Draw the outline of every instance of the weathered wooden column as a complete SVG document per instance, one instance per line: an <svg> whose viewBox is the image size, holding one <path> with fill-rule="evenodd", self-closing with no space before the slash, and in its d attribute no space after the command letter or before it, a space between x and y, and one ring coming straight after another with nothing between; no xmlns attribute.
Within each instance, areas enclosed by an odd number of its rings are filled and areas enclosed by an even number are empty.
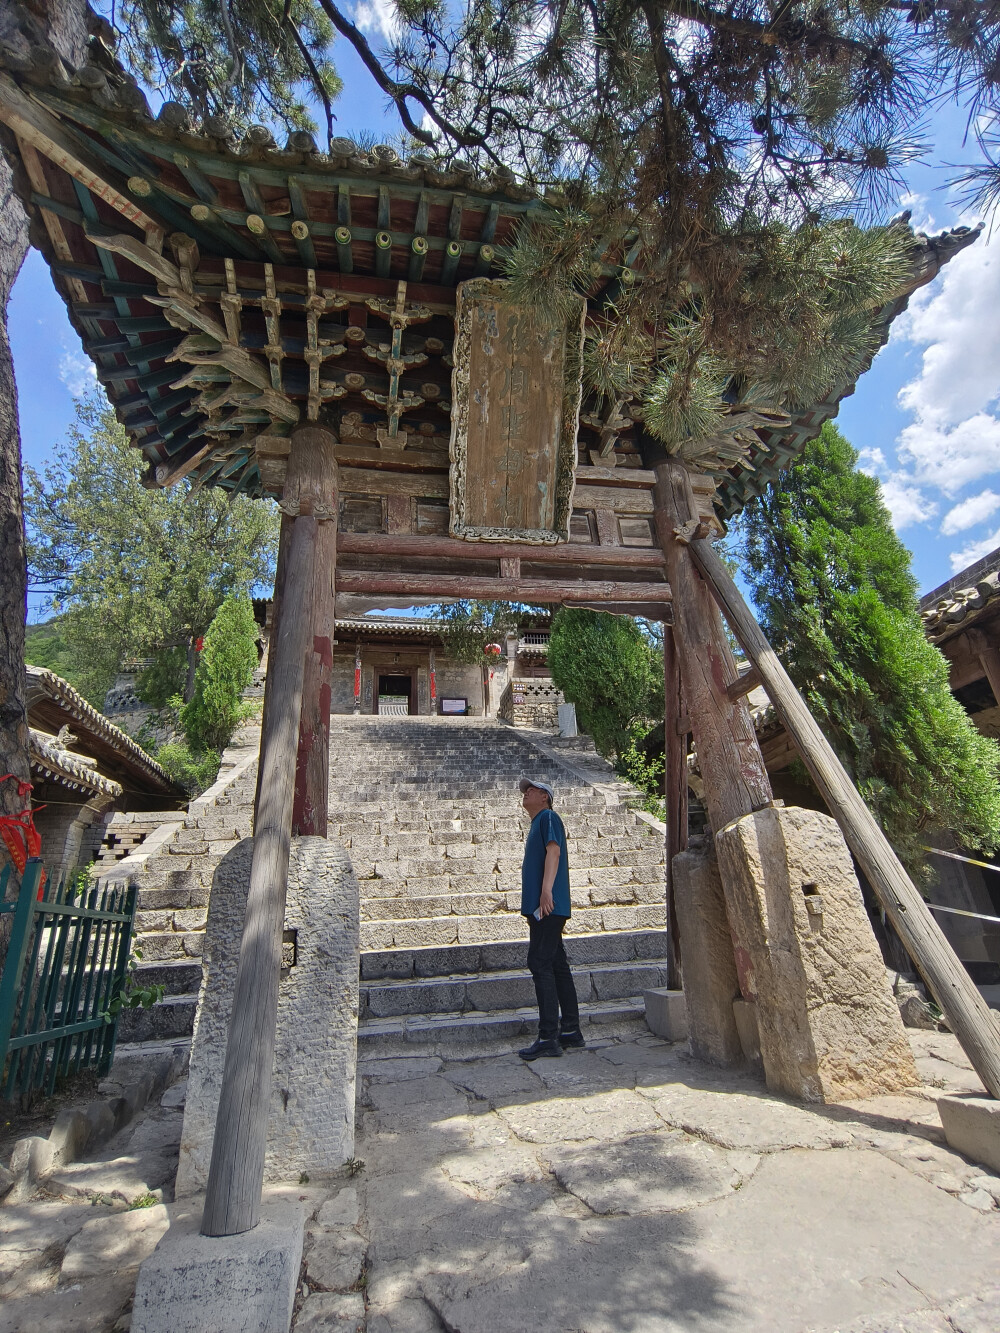
<svg viewBox="0 0 1000 1333"><path fill-rule="evenodd" d="M776 710L884 910L924 978L975 1069L993 1098L1000 1098L1000 1026L938 926L919 893L765 637L720 556L706 540L693 540L689 553L724 610L733 631L753 665Z"/></svg>
<svg viewBox="0 0 1000 1333"><path fill-rule="evenodd" d="M335 434L324 428L309 425L295 431L296 448L308 451L317 481L322 477L323 498L311 501L313 514L319 521L316 542L315 570L311 614L312 637L306 655L302 709L296 767L293 833L327 837L329 774L329 741L332 674L332 653L335 637L335 585L337 542L338 496Z"/></svg>
<svg viewBox="0 0 1000 1333"><path fill-rule="evenodd" d="M204 1235L233 1235L252 1229L259 1220L275 1042L277 1006L298 746L307 651L312 643L320 528L334 526L330 498L337 484L330 433L304 428L293 434L282 506L289 520L282 525L283 550L278 554L282 581L277 620L272 636L261 744L260 770L251 871L202 1227Z"/></svg>
<svg viewBox="0 0 1000 1333"><path fill-rule="evenodd" d="M772 800L771 788L745 697L730 698L726 688L737 681L738 673L715 600L693 566L687 546L674 533L698 515L686 468L668 459L655 466L654 506L657 533L665 555L667 576L672 592L673 626L671 631L687 713L695 739L710 821L716 831L740 816L768 806Z"/></svg>
<svg viewBox="0 0 1000 1333"><path fill-rule="evenodd" d="M668 966L669 984L672 989L682 989L682 961L675 907L673 857L687 847L688 823L687 740L689 722L685 711L680 676L680 662L672 625L663 623L664 670L664 723L665 757L664 780L666 836L666 899L669 940Z"/></svg>

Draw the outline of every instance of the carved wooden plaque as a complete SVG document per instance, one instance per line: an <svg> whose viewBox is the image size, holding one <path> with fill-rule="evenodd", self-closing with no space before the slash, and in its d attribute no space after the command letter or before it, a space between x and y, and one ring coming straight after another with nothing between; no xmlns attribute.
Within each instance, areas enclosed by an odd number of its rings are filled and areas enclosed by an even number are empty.
<svg viewBox="0 0 1000 1333"><path fill-rule="evenodd" d="M532 308L505 302L506 283L475 278L460 284L457 290L450 453L451 503L450 530L453 536L469 539L542 543L568 540L576 457L585 303L581 297L579 315L564 325L553 324Z"/></svg>

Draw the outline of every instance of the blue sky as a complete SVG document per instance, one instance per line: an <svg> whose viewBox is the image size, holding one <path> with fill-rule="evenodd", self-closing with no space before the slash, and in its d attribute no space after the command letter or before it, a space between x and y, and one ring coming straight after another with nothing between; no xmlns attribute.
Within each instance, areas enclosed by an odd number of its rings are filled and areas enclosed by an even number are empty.
<svg viewBox="0 0 1000 1333"><path fill-rule="evenodd" d="M1000 544L1000 239L985 234L911 301L910 310L894 325L891 340L841 409L837 424L862 455L862 467L879 477L898 532L914 554L914 571L922 590L929 590ZM9 310L9 324L18 384L24 462L41 468L72 420L74 397L94 384L93 375L39 254L32 251L15 286ZM975 220L946 186L950 166L974 160L974 145L963 145L964 113L953 104L944 104L928 119L929 160L911 168L899 204L913 211L913 225L930 233ZM339 42L334 55L345 89L336 105L336 132L351 136L364 130L391 140L400 132L396 118L385 110L385 99L350 48ZM360 0L357 19L374 37L384 34L388 22L385 0Z"/></svg>

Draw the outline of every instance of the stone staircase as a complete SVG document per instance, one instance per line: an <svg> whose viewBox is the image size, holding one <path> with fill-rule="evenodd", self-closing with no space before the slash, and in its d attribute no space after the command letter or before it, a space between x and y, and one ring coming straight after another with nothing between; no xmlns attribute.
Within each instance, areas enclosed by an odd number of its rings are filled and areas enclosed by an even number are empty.
<svg viewBox="0 0 1000 1333"><path fill-rule="evenodd" d="M381 1053L412 1043L469 1042L516 1038L530 1029L534 1016L532 983L524 967L526 927L520 913L520 865L527 820L520 808L517 778L526 774L552 783L567 828L573 912L566 935L586 1023L620 1023L643 1017L642 990L665 983L664 841L661 829L624 803L632 790L613 780L600 760L556 749L550 740L483 719L334 717L331 722L330 833L348 848L361 889L361 945L360 1048ZM193 1032L209 894L216 865L237 840L251 834L259 733L247 731L224 757L225 767L214 787L191 804L187 816L164 825L103 877L139 885L136 946L142 950L141 980L166 986L166 995L153 1009L125 1011L119 1023L119 1045L184 1041Z"/></svg>
<svg viewBox="0 0 1000 1333"><path fill-rule="evenodd" d="M338 717L331 721L330 833L347 846L360 884L362 969L359 1046L363 1052L385 1054L413 1043L448 1045L514 1039L532 1030L535 1018L533 986L524 966L527 929L520 912L520 865L527 822L516 783L523 774L550 782L557 792L556 807L566 823L573 912L566 935L586 1023L623 1023L643 1017L642 990L666 984L663 829L623 803L631 789L585 770L542 739L489 720L465 719Z"/></svg>

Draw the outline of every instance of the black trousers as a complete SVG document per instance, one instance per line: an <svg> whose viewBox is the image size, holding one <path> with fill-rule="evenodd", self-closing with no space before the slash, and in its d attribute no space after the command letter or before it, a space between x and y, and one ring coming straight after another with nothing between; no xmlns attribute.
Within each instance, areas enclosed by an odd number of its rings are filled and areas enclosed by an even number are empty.
<svg viewBox="0 0 1000 1333"><path fill-rule="evenodd" d="M527 917L530 937L527 959L527 965L533 977L539 1011L539 1039L555 1040L559 1032L576 1031L579 1027L579 1009L577 995L561 935L568 917L551 914L539 921L532 917Z"/></svg>

